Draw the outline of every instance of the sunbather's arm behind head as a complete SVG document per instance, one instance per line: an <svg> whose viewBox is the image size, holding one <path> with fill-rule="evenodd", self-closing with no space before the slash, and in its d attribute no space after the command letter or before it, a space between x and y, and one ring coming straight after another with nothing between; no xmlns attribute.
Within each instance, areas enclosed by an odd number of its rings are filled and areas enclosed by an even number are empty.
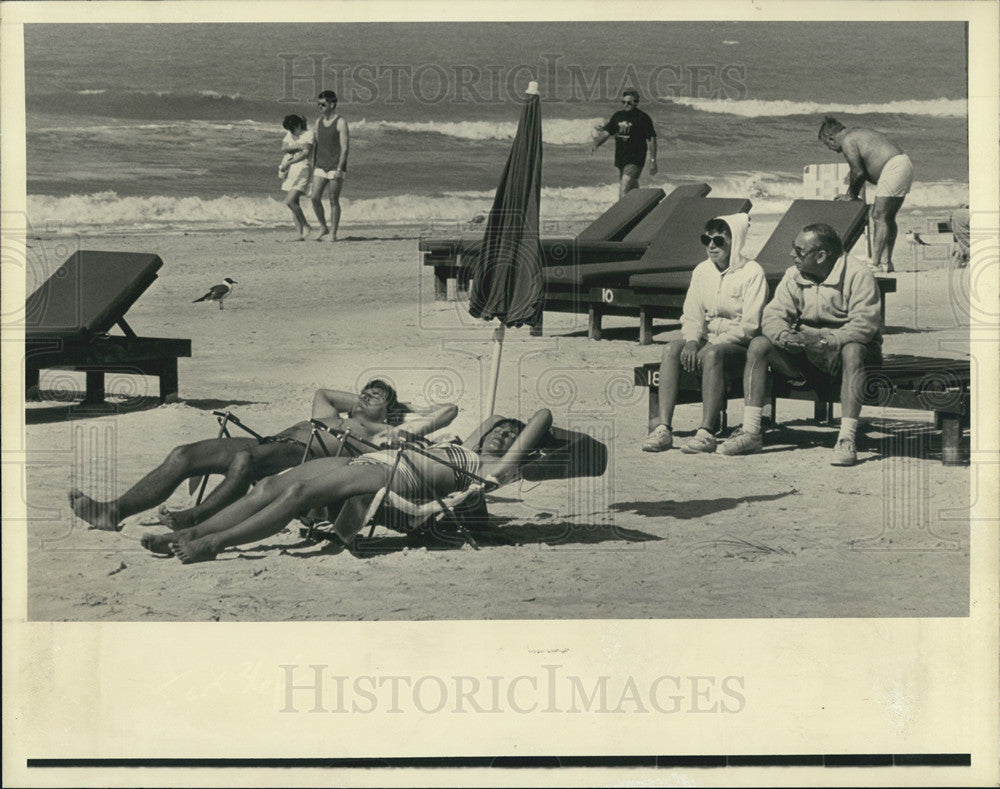
<svg viewBox="0 0 1000 789"><path fill-rule="evenodd" d="M549 409L544 408L536 411L502 458L494 460L484 458L481 468L482 476L495 476L502 485L515 477L521 464L530 459L533 453L540 447L552 424L552 415Z"/></svg>
<svg viewBox="0 0 1000 789"><path fill-rule="evenodd" d="M458 407L450 402L422 411L415 411L416 417L405 420L401 426L407 433L423 436L449 425L458 414Z"/></svg>
<svg viewBox="0 0 1000 789"><path fill-rule="evenodd" d="M314 396L311 418L320 420L340 415L345 412L349 412L360 402L357 394L337 390L319 389Z"/></svg>

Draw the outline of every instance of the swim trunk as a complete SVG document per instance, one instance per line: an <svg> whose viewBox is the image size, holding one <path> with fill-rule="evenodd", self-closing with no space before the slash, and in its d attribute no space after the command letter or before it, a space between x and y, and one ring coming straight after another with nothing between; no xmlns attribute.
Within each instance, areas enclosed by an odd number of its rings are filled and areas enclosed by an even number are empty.
<svg viewBox="0 0 1000 789"><path fill-rule="evenodd" d="M313 177L318 176L328 180L343 180L347 172L334 169L325 170L317 167L313 171Z"/></svg>
<svg viewBox="0 0 1000 789"><path fill-rule="evenodd" d="M914 176L912 162L906 154L898 154L887 161L883 167L875 192L875 197L904 197L910 190Z"/></svg>
<svg viewBox="0 0 1000 789"><path fill-rule="evenodd" d="M644 165L640 164L627 164L619 168L620 176L627 176L638 179L642 172Z"/></svg>
<svg viewBox="0 0 1000 789"><path fill-rule="evenodd" d="M258 441L258 445L281 444L285 444L296 445L304 450L306 446L305 443L291 436L285 435L274 435L260 438Z"/></svg>

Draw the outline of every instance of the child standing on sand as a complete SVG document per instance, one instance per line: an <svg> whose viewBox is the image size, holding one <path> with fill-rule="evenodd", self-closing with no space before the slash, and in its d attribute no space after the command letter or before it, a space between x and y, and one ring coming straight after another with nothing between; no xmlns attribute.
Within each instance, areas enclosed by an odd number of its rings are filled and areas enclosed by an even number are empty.
<svg viewBox="0 0 1000 789"><path fill-rule="evenodd" d="M311 154L314 143L314 136L303 116L293 114L285 117L282 125L286 132L281 149L284 155L279 168L279 177L283 179L282 188L287 194L285 201L291 212L299 235L298 240L305 240L311 228L306 220L299 201L302 195L308 193L312 177Z"/></svg>

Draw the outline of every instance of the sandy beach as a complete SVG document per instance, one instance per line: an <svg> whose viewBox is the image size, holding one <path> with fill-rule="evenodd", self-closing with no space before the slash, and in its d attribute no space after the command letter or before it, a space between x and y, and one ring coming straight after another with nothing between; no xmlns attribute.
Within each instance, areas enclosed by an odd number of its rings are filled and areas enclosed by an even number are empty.
<svg viewBox="0 0 1000 789"><path fill-rule="evenodd" d="M180 402L156 406L140 396L154 392L154 379L108 376L110 411L69 413L58 397L82 390L82 373L42 372L43 400L27 404L28 614L32 620L200 621L966 616L969 597L969 467L943 467L931 413L865 408L858 466L836 469L827 464L836 429L811 423L812 404L779 401L780 430L769 435L763 455L749 458L642 453L638 447L646 432L646 390L632 387L632 367L659 359L661 345L678 331L677 323L659 321L653 346L638 346L635 318L605 318L605 340L588 341L585 317L547 313L544 337L530 338L526 329L507 331L496 412L523 415L547 405L561 427L597 426L609 445L609 468L604 477L507 486L489 499L498 534L478 551L452 544L424 546L380 528L358 556L303 541L297 522L271 540L224 553L211 563L189 566L142 550L139 536L162 529L153 511L127 519L120 534L97 531L71 516L66 497L71 485L101 499L121 493L176 445L216 435L213 409L229 409L261 433L273 432L308 416L313 391L318 387L354 388L377 374L394 382L403 399L418 405L454 401L461 413L443 435L467 435L483 419L491 350L489 325L471 320L460 303L434 301L430 271L421 266L415 233L365 231L346 226L339 243L291 242L291 230L148 236L126 235L79 238L79 248L157 253L165 262L158 279L127 315L139 335L191 338L194 356L180 361ZM937 269L897 274L898 292L888 297L885 351L961 358L968 346L967 270ZM223 310L192 300L227 275L240 283ZM700 406L679 406L674 427L682 437L696 429ZM756 218L748 249L755 250L777 217ZM35 251L53 257L57 239L32 240ZM191 501L184 484L167 503L176 508ZM742 403L729 403L729 425L740 423Z"/></svg>

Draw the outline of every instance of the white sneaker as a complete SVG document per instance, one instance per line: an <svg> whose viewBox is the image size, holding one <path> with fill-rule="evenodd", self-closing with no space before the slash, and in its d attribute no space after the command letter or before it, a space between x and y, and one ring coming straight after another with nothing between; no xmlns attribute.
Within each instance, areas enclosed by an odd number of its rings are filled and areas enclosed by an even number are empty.
<svg viewBox="0 0 1000 789"><path fill-rule="evenodd" d="M852 466L856 464L857 458L855 441L849 438L839 438L832 452L832 458L830 462L832 466Z"/></svg>
<svg viewBox="0 0 1000 789"><path fill-rule="evenodd" d="M648 452L661 452L669 449L673 446L672 434L670 430L666 425L660 424L648 435L642 445L642 450Z"/></svg>

